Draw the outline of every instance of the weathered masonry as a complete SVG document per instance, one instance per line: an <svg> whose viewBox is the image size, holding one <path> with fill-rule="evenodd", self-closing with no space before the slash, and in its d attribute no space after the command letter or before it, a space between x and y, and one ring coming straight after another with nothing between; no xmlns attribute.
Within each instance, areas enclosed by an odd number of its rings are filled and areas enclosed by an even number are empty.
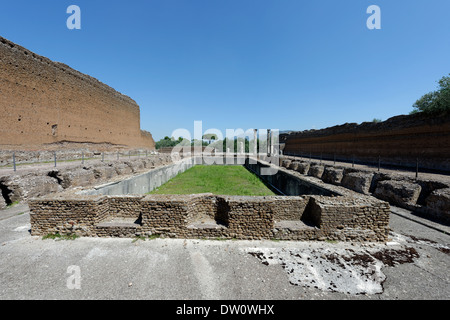
<svg viewBox="0 0 450 320"><path fill-rule="evenodd" d="M426 169L450 172L450 115L434 116L419 113L417 114L396 116L381 122L348 123L341 125L318 130L310 130L285 134L280 134L280 142L284 144L284 154L309 156L332 160L332 159L348 161L352 159L360 162L377 164L380 158L384 165L389 165L415 168L419 158L421 169Z"/></svg>
<svg viewBox="0 0 450 320"><path fill-rule="evenodd" d="M38 55L0 36L0 106L2 113L0 120L0 145L7 148L26 150L40 148L53 143L82 143L109 144L137 148L154 149L155 144L150 133L140 129L140 109L135 101L94 78L79 72L62 63L54 62L47 58Z"/></svg>
<svg viewBox="0 0 450 320"><path fill-rule="evenodd" d="M383 242L387 240L390 208L388 203L366 195L362 195L347 189L318 182L309 177L302 177L280 167L278 174L288 187L280 192L291 195L258 197L224 196L210 194L176 195L115 194L108 185L76 194L72 193L63 193L51 195L30 201L32 235L44 235L52 233L67 234L75 234L88 237L129 237L158 235L171 238L241 239L318 240L365 241ZM159 178L159 183L152 184L154 187L189 167L194 158L189 158L164 168L172 174L164 173L160 167L158 171L151 171L137 178L135 186L139 192L139 184ZM251 165L247 159L246 166L256 168L271 165L260 161ZM296 188L295 183L309 187ZM294 194L300 190L308 194ZM134 185L132 181L127 181L126 185ZM102 194L102 188L108 195Z"/></svg>

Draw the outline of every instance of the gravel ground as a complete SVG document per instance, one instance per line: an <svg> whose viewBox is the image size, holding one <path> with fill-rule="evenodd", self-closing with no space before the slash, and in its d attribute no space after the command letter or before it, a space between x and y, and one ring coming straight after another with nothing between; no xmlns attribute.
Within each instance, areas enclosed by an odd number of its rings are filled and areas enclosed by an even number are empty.
<svg viewBox="0 0 450 320"><path fill-rule="evenodd" d="M0 299L96 299L135 300L139 299L202 300L297 300L301 299L342 300L367 300L418 299L445 300L450 297L450 236L437 230L395 214L391 215L391 238L388 244L365 244L332 242L238 241L162 239L149 240L82 238L74 240L44 240L40 237L32 237L29 233L30 224L27 205L19 205L0 213Z"/></svg>

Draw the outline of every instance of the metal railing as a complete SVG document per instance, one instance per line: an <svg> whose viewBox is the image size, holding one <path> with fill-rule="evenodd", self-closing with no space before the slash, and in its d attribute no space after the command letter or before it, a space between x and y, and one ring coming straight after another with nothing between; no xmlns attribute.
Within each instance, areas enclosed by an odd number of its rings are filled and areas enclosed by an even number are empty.
<svg viewBox="0 0 450 320"><path fill-rule="evenodd" d="M414 173L417 179L420 173L432 173L437 174L450 175L450 171L443 169L442 170L430 168L422 164L427 162L427 158L421 158L417 157L413 158L395 158L383 156L380 155L375 157L358 157L355 155L340 155L336 153L331 154L304 152L285 152L283 156L300 158L300 160L308 162L319 162L319 164L338 165L342 165L354 168L358 166L364 166L372 168L379 172L383 169L407 171L407 172Z"/></svg>
<svg viewBox="0 0 450 320"><path fill-rule="evenodd" d="M94 152L85 150L75 151L65 151L14 151L8 152L2 151L0 157L0 170L11 170L15 172L23 168L27 168L35 166L44 167L57 167L62 164L78 163L83 165L95 162L108 162L128 159L129 160L147 157L149 157L158 153L154 151L144 150L134 150L107 152Z"/></svg>

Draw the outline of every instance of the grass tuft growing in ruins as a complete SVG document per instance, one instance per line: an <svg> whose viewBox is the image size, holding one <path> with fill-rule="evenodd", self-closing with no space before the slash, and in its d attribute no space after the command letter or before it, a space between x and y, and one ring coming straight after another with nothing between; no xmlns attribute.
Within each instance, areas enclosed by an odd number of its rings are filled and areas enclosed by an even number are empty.
<svg viewBox="0 0 450 320"><path fill-rule="evenodd" d="M148 194L187 194L210 193L217 195L260 196L269 196L276 195L256 175L250 172L242 166L210 165L212 166L199 165L191 168L175 177L163 185Z"/></svg>
<svg viewBox="0 0 450 320"><path fill-rule="evenodd" d="M7 205L7 208L10 208L15 206L19 204L20 202L21 201L16 201Z"/></svg>
<svg viewBox="0 0 450 320"><path fill-rule="evenodd" d="M139 240L145 241L148 240L152 240L159 239L161 236L158 234L152 234L154 235L144 236L136 236L132 241L132 243L134 243Z"/></svg>
<svg viewBox="0 0 450 320"><path fill-rule="evenodd" d="M78 238L79 238L79 236L75 234L66 235L62 235L58 233L53 233L55 234L48 234L43 236L42 239L43 240L51 239L54 240L58 241L61 240L74 240Z"/></svg>

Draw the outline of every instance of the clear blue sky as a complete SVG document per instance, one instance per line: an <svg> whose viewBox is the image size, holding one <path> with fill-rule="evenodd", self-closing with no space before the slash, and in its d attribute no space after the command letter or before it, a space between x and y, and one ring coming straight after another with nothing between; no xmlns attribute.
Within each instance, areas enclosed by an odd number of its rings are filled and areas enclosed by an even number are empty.
<svg viewBox="0 0 450 320"><path fill-rule="evenodd" d="M96 78L135 100L141 107L141 128L151 132L157 141L178 128L185 128L192 132L195 119L203 121L203 129L216 128L225 133L225 129L270 128L284 130L318 129L348 122L361 122L379 118L383 120L396 115L410 113L414 102L422 95L435 89L437 80L450 73L450 0L444 0L158 0L106 1L102 0L17 0L2 2L0 6L0 35L39 54L64 63ZM67 30L67 7L73 3L81 8L81 30ZM381 30L368 30L366 8L373 3L381 8Z"/></svg>

